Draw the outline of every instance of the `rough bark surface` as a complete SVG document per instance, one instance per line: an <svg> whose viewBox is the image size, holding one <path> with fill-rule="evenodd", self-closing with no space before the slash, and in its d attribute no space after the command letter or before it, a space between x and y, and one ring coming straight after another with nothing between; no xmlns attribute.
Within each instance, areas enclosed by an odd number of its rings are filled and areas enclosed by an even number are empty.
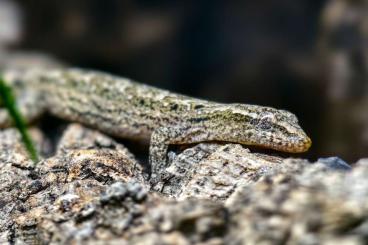
<svg viewBox="0 0 368 245"><path fill-rule="evenodd" d="M55 154L33 166L20 142L18 133L14 129L0 130L0 242L6 244L191 244L258 244L289 243L312 244L327 243L364 244L368 239L368 160L362 160L351 170L345 170L340 163L322 160L314 164L298 159L284 159L256 153L236 144L200 144L186 149L180 153L171 152L169 171L174 177L164 182L162 192L152 191L144 179L143 169L125 147L99 132L87 129L77 124L71 124L65 131L60 140ZM34 129L32 133L39 146L50 144L41 131Z"/></svg>

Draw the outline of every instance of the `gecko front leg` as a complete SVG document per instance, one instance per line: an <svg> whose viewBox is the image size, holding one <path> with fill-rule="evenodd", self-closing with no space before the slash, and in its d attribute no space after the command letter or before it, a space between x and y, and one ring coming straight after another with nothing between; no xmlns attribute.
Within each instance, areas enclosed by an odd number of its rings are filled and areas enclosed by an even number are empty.
<svg viewBox="0 0 368 245"><path fill-rule="evenodd" d="M163 179L167 178L165 170L168 166L167 165L167 154L169 145L182 144L188 144L211 140L209 133L204 127L195 127L188 125L181 126L176 126L160 127L155 130L154 131L151 136L149 155L149 161L151 165L151 182L152 186L154 186Z"/></svg>

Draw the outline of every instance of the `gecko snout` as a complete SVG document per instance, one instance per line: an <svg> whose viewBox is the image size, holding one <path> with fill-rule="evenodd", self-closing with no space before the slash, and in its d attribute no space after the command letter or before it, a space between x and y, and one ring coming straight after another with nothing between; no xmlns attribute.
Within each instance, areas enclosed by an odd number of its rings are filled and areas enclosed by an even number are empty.
<svg viewBox="0 0 368 245"><path fill-rule="evenodd" d="M311 139L305 134L302 135L297 137L296 142L295 140L293 145L292 143L287 151L294 153L300 153L305 152L311 147L312 143Z"/></svg>

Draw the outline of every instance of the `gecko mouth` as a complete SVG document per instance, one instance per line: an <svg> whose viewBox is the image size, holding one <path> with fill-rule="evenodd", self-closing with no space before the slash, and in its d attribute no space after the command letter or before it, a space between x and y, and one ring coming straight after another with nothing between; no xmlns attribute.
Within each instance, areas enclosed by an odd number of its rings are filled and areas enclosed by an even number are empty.
<svg viewBox="0 0 368 245"><path fill-rule="evenodd" d="M301 153L305 152L311 147L312 143L311 139L307 136L306 135L302 137L297 137L287 142L283 142L278 144L272 144L270 147L276 150L277 150L290 153Z"/></svg>
<svg viewBox="0 0 368 245"><path fill-rule="evenodd" d="M251 147L254 147L267 150L267 149L274 150L279 152L292 153L301 153L305 152L311 147L312 143L311 139L306 135L302 135L304 136L294 136L287 139L289 140L283 140L279 138L268 137L264 136L261 142L241 142L241 144L247 145Z"/></svg>
<svg viewBox="0 0 368 245"><path fill-rule="evenodd" d="M294 134L290 135L287 137L274 137L270 135L263 135L263 136L260 141L256 142L258 141L249 142L248 145L252 145L258 147L275 150L277 151L289 153L301 153L305 152L311 147L312 143L311 139L304 133L303 134L299 133L298 134ZM243 144L247 144L246 142Z"/></svg>

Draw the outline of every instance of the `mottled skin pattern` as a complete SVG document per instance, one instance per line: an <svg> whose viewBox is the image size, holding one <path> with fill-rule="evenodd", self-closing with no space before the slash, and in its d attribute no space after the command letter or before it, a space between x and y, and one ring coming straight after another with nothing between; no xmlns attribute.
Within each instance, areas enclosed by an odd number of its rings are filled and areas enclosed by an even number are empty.
<svg viewBox="0 0 368 245"><path fill-rule="evenodd" d="M136 83L128 79L112 76L104 73L75 69L64 69L66 70L43 71L29 71L21 74L8 71L5 76L11 81L22 80L25 88L33 97L37 94L37 102L21 106L32 106L33 117L46 110L56 116L62 118L89 126L118 137L150 141L150 151L149 158L152 168L152 177L157 179L165 168L168 147L172 144L182 144L197 143L207 141L221 141L260 146L286 152L296 153L305 151L311 146L311 141L299 125L295 115L287 111L266 107L242 104L223 104L187 97L145 85ZM5 125L8 120L3 114L0 118L0 126ZM36 104L39 113L35 113ZM0 111L0 115L5 113Z"/></svg>

